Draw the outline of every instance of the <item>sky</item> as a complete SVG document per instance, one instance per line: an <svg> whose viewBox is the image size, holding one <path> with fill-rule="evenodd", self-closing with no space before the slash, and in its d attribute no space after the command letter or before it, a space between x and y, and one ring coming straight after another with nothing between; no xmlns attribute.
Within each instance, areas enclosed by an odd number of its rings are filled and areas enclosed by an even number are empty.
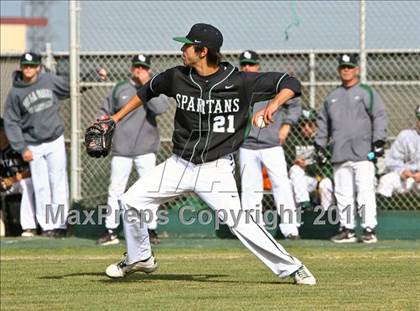
<svg viewBox="0 0 420 311"><path fill-rule="evenodd" d="M222 50L237 51L246 48L261 51L275 50L342 49L359 49L359 3L355 1L195 1L97 1L81 0L81 51L136 51L153 52L160 51L173 52L179 50L179 45L171 39L177 35L185 35L195 22L207 22L215 25L222 31L225 40ZM420 48L420 37L417 32L420 27L420 1L367 1L367 48L393 49ZM51 1L49 26L53 35L51 39L53 51L68 51L68 1ZM1 16L20 15L22 1L1 0Z"/></svg>

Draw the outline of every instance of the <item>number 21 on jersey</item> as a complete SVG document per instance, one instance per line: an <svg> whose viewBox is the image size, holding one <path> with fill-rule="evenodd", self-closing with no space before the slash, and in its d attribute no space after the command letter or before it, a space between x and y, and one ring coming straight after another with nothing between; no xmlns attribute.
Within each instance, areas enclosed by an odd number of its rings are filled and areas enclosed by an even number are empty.
<svg viewBox="0 0 420 311"><path fill-rule="evenodd" d="M225 132L229 133L233 133L235 132L234 123L234 115L228 115L226 116L218 116L214 117L213 122L213 132L220 133L225 133Z"/></svg>

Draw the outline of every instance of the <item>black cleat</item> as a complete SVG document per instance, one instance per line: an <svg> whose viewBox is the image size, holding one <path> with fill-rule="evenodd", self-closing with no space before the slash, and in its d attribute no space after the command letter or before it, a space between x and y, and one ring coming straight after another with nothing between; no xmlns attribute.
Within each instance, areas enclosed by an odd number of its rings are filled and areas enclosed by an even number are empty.
<svg viewBox="0 0 420 311"><path fill-rule="evenodd" d="M364 229L362 237L362 243L370 244L373 243L377 243L378 240L376 236L375 230L368 227Z"/></svg>
<svg viewBox="0 0 420 311"><path fill-rule="evenodd" d="M97 240L97 244L104 246L115 245L119 244L120 242L116 233L112 230L108 230L102 237Z"/></svg>
<svg viewBox="0 0 420 311"><path fill-rule="evenodd" d="M299 240L301 239L300 235L296 235L290 234L286 237L286 240Z"/></svg>
<svg viewBox="0 0 420 311"><path fill-rule="evenodd" d="M65 238L67 235L67 230L65 229L54 229L53 236L55 238Z"/></svg>
<svg viewBox="0 0 420 311"><path fill-rule="evenodd" d="M42 237L53 238L54 236L54 230L46 230L42 232L41 235Z"/></svg>
<svg viewBox="0 0 420 311"><path fill-rule="evenodd" d="M357 240L356 235L354 230L348 229L344 227L341 227L338 233L331 238L331 241L337 243L353 243L357 242Z"/></svg>

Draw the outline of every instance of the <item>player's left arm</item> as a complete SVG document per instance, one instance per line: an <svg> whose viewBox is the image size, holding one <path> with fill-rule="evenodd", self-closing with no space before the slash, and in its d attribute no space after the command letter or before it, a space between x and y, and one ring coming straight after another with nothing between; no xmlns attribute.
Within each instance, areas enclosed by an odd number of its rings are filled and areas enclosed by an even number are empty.
<svg viewBox="0 0 420 311"><path fill-rule="evenodd" d="M144 85L138 90L137 94L130 99L125 106L121 108L118 112L111 116L111 118L114 122L118 122L128 114L135 109L141 106L145 103L149 101L153 98L158 96L161 94L169 95L171 87L171 79L172 73L171 69L168 70L153 77L149 82Z"/></svg>
<svg viewBox="0 0 420 311"><path fill-rule="evenodd" d="M111 118L115 123L119 122L122 119L128 114L132 111L136 109L144 104L143 102L138 95L134 95L127 103L126 105L122 107L119 111L112 115Z"/></svg>
<svg viewBox="0 0 420 311"><path fill-rule="evenodd" d="M158 115L162 114L168 109L169 105L169 99L164 95L160 95L157 97L153 98L148 102L145 104L145 108L154 115Z"/></svg>

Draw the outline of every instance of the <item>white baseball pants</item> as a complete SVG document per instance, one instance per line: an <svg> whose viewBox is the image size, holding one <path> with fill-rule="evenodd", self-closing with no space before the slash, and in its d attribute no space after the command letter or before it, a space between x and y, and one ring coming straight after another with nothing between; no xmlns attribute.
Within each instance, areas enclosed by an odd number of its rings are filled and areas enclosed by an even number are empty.
<svg viewBox="0 0 420 311"><path fill-rule="evenodd" d="M20 211L20 223L23 230L35 229L37 228L35 212L35 207L34 192L31 178L25 178L13 184L11 188L5 194L14 194L21 193L22 197L21 196Z"/></svg>
<svg viewBox="0 0 420 311"><path fill-rule="evenodd" d="M121 198L122 205L125 209L124 222L124 230L127 247L127 260L129 264L137 261L146 259L151 256L151 250L147 228L137 217L129 219L128 215L136 211L156 210L159 205L183 193L194 191L203 200L222 218L241 242L278 276L285 277L296 271L302 264L299 260L288 254L286 250L273 239L269 233L251 218L246 219L242 210L233 173L234 165L233 156L227 156L215 161L199 165L195 165L174 155L164 162L147 172L145 176L137 181Z"/></svg>
<svg viewBox="0 0 420 311"><path fill-rule="evenodd" d="M150 154L141 155L133 157L113 156L111 162L111 172L110 183L108 191L108 197L107 202L109 210L105 219L105 224L107 229L115 229L118 227L120 220L120 207L118 201L121 195L125 192L127 184L132 168L132 164L134 163L139 177L142 177L145 173L156 165L156 157L154 153L148 153ZM149 229L157 229L157 220L154 216L152 220L148 225Z"/></svg>
<svg viewBox="0 0 420 311"><path fill-rule="evenodd" d="M416 183L414 179L410 178L403 180L398 173L394 172L386 174L380 178L379 185L377 191L380 194L387 197L391 197L394 192L399 193L405 193L411 191L420 192L420 183Z"/></svg>
<svg viewBox="0 0 420 311"><path fill-rule="evenodd" d="M68 186L66 166L67 162L66 157L64 141L64 137L60 136L56 140L38 145L29 145L28 147L33 155L33 160L29 162L30 166L32 182L35 194L36 210L36 217L42 229L42 230L65 229L69 206L68 197ZM48 206L52 207L47 215Z"/></svg>
<svg viewBox="0 0 420 311"><path fill-rule="evenodd" d="M289 171L291 181L293 186L295 201L299 203L306 202L310 202L310 193L316 190L317 186L320 194L321 207L326 210L334 203L333 184L330 178L322 178L318 185L318 181L316 178L309 176L305 173L304 169L297 165L293 165Z"/></svg>
<svg viewBox="0 0 420 311"><path fill-rule="evenodd" d="M282 146L255 150L243 148L239 148L240 160L241 186L242 187L241 200L243 208L247 210L255 210L260 217L256 216L259 225L264 226L262 214L263 184L262 165L266 166L269 177L272 184L272 192L278 213L283 216L279 226L282 233L286 238L289 235L299 235L298 228L300 225L297 220L296 209L291 182L288 176L286 163L284 153Z"/></svg>
<svg viewBox="0 0 420 311"><path fill-rule="evenodd" d="M356 225L355 221L356 211L355 200L357 203L358 212L362 220L361 224L362 228L374 228L377 226L376 209L375 184L375 168L373 163L369 161L360 161L356 162L348 161L341 164L334 165L334 173L335 195L337 202L340 224L349 229L354 229Z"/></svg>

